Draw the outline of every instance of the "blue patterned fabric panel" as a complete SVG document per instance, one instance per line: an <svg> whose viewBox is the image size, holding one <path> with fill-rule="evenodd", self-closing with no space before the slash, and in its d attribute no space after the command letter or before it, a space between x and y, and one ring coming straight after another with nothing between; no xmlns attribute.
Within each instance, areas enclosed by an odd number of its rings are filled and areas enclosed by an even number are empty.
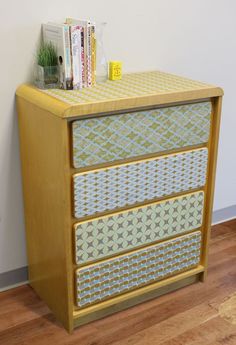
<svg viewBox="0 0 236 345"><path fill-rule="evenodd" d="M145 248L129 254L120 256L113 259L79 269L76 272L77 296L77 306L84 307L97 303L125 292L131 291L140 287L179 273L187 270L198 265L200 260L201 232L197 232L182 236L176 239L167 241L156 245Z"/></svg>
<svg viewBox="0 0 236 345"><path fill-rule="evenodd" d="M73 157L74 167L76 168L124 159L141 155L159 152L203 143L208 141L210 124L211 102L197 103L156 109L141 111L130 113L78 120L74 122L72 126L73 132Z"/></svg>
<svg viewBox="0 0 236 345"><path fill-rule="evenodd" d="M75 228L76 263L80 265L84 264L113 255L143 246L165 238L177 235L200 227L202 223L204 196L203 191L190 194L129 210L77 224Z"/></svg>
<svg viewBox="0 0 236 345"><path fill-rule="evenodd" d="M205 182L208 152L206 148L183 152L182 153L170 155L123 165L100 169L93 172L80 173L73 176L74 186L74 215L78 218L110 210L114 210L121 207L158 198L180 192L186 191L204 186Z"/></svg>

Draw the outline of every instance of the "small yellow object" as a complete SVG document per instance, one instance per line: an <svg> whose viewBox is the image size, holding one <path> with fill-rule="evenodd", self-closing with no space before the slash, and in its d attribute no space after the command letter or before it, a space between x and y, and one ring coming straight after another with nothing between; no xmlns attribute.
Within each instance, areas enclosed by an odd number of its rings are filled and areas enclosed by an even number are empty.
<svg viewBox="0 0 236 345"><path fill-rule="evenodd" d="M109 79L112 80L120 80L122 76L122 62L118 61L110 61L109 64Z"/></svg>

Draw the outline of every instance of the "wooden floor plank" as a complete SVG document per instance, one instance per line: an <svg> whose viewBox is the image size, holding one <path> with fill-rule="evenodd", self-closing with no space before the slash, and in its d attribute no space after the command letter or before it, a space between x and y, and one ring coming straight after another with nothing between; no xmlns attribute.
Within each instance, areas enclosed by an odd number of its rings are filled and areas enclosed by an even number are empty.
<svg viewBox="0 0 236 345"><path fill-rule="evenodd" d="M26 345L30 344L37 345L120 345L147 345L151 344L172 345L214 345L236 345L236 326L221 317L218 310L222 302L229 296L236 292L236 220L213 226L212 239L210 243L209 272L206 283L198 283L139 305L124 311L81 327L77 329L70 336L58 323L47 307L36 295L30 287L24 286L0 293L0 345Z"/></svg>
<svg viewBox="0 0 236 345"><path fill-rule="evenodd" d="M206 304L202 304L195 307L173 316L162 322L155 324L155 325L135 334L131 337L126 338L122 342L123 345L132 345L155 344L160 344L177 336L195 327L204 322L217 316L217 311ZM119 339L118 341L113 343L115 345L119 345L120 341Z"/></svg>
<svg viewBox="0 0 236 345"><path fill-rule="evenodd" d="M0 294L0 332L7 329L31 320L36 319L42 316L50 313L49 309L45 304L34 292L29 286L25 285L17 288L12 289Z"/></svg>
<svg viewBox="0 0 236 345"><path fill-rule="evenodd" d="M223 238L231 237L235 236L235 229L233 229L233 226L228 222L226 222L219 225L216 225L212 226L211 235L211 244L215 242L216 240L218 241L222 239Z"/></svg>
<svg viewBox="0 0 236 345"><path fill-rule="evenodd" d="M236 327L230 324L223 320L218 316L208 321L203 323L175 338L165 342L160 343L160 345L210 345L215 345L217 341L222 345L225 344L222 339L229 337L233 338L236 342ZM145 344L142 345L149 345L149 343Z"/></svg>

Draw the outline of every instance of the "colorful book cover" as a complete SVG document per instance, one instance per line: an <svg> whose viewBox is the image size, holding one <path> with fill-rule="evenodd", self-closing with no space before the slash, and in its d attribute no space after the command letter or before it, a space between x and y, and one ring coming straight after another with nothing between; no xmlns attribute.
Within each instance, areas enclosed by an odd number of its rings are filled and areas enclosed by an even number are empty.
<svg viewBox="0 0 236 345"><path fill-rule="evenodd" d="M82 63L81 42L81 29L79 25L72 25L70 26L71 40L71 57L72 61L73 81L73 89L78 89L82 88Z"/></svg>
<svg viewBox="0 0 236 345"><path fill-rule="evenodd" d="M72 18L66 18L66 23L67 23L75 25L79 25L83 27L84 31L84 68L85 82L84 86L91 86L92 84L92 72L91 74L92 68L92 57L91 49L92 51L91 44L91 22L87 20L80 20Z"/></svg>
<svg viewBox="0 0 236 345"><path fill-rule="evenodd" d="M92 86L92 25L89 23L87 26L87 86L90 87Z"/></svg>
<svg viewBox="0 0 236 345"><path fill-rule="evenodd" d="M70 30L68 25L63 25L64 39L64 45L65 55L64 59L65 79L64 83L65 87L63 88L68 89L72 89L72 74L71 55L71 51L70 34Z"/></svg>
<svg viewBox="0 0 236 345"><path fill-rule="evenodd" d="M85 87L86 85L86 81L85 77L86 79L85 70L85 58L84 41L84 29L81 25L80 27L81 33L81 60L82 76L82 87Z"/></svg>

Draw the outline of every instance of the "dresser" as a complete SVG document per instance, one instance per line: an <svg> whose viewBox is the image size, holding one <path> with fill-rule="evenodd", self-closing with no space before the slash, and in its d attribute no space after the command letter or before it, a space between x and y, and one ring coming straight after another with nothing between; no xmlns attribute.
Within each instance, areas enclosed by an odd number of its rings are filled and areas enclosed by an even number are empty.
<svg viewBox="0 0 236 345"><path fill-rule="evenodd" d="M71 91L57 90L39 90L30 85L21 85L17 91L17 107L19 118L20 146L23 183L25 220L30 285L47 304L57 318L70 333L77 326L108 315L198 281L202 282L206 279L209 236L210 231L221 107L223 92L221 88L162 72L155 71L124 75L122 80L104 82L92 88Z"/></svg>

